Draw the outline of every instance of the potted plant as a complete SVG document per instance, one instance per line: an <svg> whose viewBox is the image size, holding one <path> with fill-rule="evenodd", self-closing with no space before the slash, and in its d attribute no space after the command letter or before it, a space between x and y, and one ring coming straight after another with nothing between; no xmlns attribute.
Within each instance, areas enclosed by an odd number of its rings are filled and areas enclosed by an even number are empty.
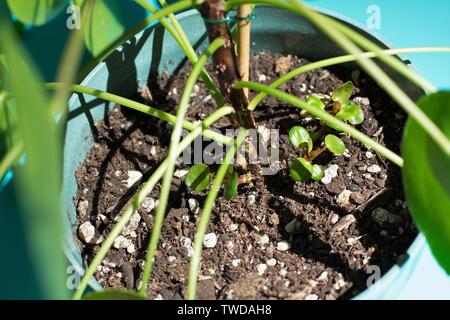
<svg viewBox="0 0 450 320"><path fill-rule="evenodd" d="M430 84L393 56L410 50L385 50L362 30L342 24L339 20L317 13L300 3L292 1L208 1L193 4L197 11L189 11L176 18L173 13L191 6L191 1L182 1L157 11L145 2L135 1L154 14L130 32L159 19L161 24L139 34L115 53L109 54L131 33L127 32L110 46L105 46L90 65L104 60L78 85L70 85L72 74L59 83L45 84L46 89L57 89L59 100L51 104L52 116L62 116L56 128L65 127L63 175L63 208L70 213L67 225L68 258L80 269L86 260L89 264L73 297L80 299L90 280L94 288L109 287L113 289L89 294L86 298L256 298L307 299L352 297L366 288L368 273L376 267L384 273L403 255L417 234L408 213L409 207L416 223L427 238L442 266L447 270L448 224L444 206L434 206L449 200L444 181L436 172L445 172L449 157L447 118L442 112L448 103L448 93L436 93ZM189 163L180 161L179 156L203 135L215 143L200 142L200 163ZM380 297L392 297L392 289L401 285L402 274L390 271L389 285L382 286ZM398 156L404 116L399 106L410 115L403 137L402 157ZM337 71L323 68L354 61L360 62L364 74L353 64ZM69 90L77 93L69 102L69 110L58 109ZM382 68L369 59L377 57L390 67ZM223 135L227 128L239 129L235 136ZM85 4L81 13L88 17L93 9ZM199 45L204 53L198 57L191 43ZM406 261L404 269L414 265L413 256ZM402 174L408 207L402 197ZM337 57L340 47L351 54ZM238 5L237 16L226 14ZM192 69L183 65L185 57L192 63ZM252 2L271 6L251 8ZM249 48L252 41L254 56L250 59ZM280 21L267 25L274 15ZM211 44L206 48L205 31ZM410 251L421 246L417 240ZM230 22L236 22L237 29L230 28ZM424 150L418 158L417 148ZM361 53L358 46L370 52ZM151 121L140 112L152 116ZM426 96L415 102L426 91Z"/></svg>

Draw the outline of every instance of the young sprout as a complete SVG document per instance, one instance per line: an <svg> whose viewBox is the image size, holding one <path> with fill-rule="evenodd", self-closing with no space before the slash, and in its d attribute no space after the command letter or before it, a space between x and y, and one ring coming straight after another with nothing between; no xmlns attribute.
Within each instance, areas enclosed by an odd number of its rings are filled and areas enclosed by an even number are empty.
<svg viewBox="0 0 450 320"><path fill-rule="evenodd" d="M333 113L338 119L349 122L350 124L355 125L361 124L364 120L364 115L362 111L360 106L356 103L350 100L353 90L353 84L350 80L334 90L331 97L333 101Z"/></svg>
<svg viewBox="0 0 450 320"><path fill-rule="evenodd" d="M313 107L320 108L318 109L325 110L325 106L326 106L324 102L318 98L314 96L311 96L306 99L307 104Z"/></svg>
<svg viewBox="0 0 450 320"><path fill-rule="evenodd" d="M238 184L239 176L237 171L232 171L229 181L226 184L224 188L224 195L225 199L229 200L236 196L238 192ZM232 168L232 166L229 167Z"/></svg>
<svg viewBox="0 0 450 320"><path fill-rule="evenodd" d="M209 184L211 180L211 175L210 170L208 166L204 164L197 164L192 166L188 172L185 179L185 183L187 187L192 188L195 192L200 192L208 188Z"/></svg>
<svg viewBox="0 0 450 320"><path fill-rule="evenodd" d="M300 148L307 147L307 150L309 154L312 150L313 146L313 142L309 133L306 129L300 126L293 126L289 131L288 135L291 142L296 148Z"/></svg>
<svg viewBox="0 0 450 320"><path fill-rule="evenodd" d="M356 103L350 100L349 100L342 103L339 112L337 112L336 117L341 120L346 121L353 125L357 125L362 123L364 120L364 115L362 111L360 106Z"/></svg>
<svg viewBox="0 0 450 320"><path fill-rule="evenodd" d="M323 176L323 171L320 165L312 164L309 161L302 157L297 157L291 164L290 169L289 167L291 178L295 181L306 181L310 179L316 180L316 181L320 180Z"/></svg>
<svg viewBox="0 0 450 320"><path fill-rule="evenodd" d="M345 151L345 145L342 141L341 139L334 135L330 134L328 134L325 138L324 140L325 144L329 151L336 155L342 155Z"/></svg>
<svg viewBox="0 0 450 320"><path fill-rule="evenodd" d="M324 111L325 111L326 104L320 99L318 97L314 96L311 96L306 99L306 103L312 107L320 109ZM306 110L302 110L301 113L302 116L304 116L308 115L308 112ZM319 119L320 118L314 117L315 119Z"/></svg>
<svg viewBox="0 0 450 320"><path fill-rule="evenodd" d="M350 80L335 89L331 96L332 100L336 102L340 102L342 103L349 100L353 92L353 84Z"/></svg>
<svg viewBox="0 0 450 320"><path fill-rule="evenodd" d="M316 164L313 164L312 169L312 173L311 178L316 181L318 181L324 176L324 172L321 166Z"/></svg>

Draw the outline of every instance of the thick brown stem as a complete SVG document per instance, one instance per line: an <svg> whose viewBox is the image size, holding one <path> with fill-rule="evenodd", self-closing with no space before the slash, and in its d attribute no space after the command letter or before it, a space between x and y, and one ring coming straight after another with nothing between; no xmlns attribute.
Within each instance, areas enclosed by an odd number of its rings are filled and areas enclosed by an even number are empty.
<svg viewBox="0 0 450 320"><path fill-rule="evenodd" d="M201 11L204 17L210 21L206 21L206 26L210 42L217 38L221 38L225 41L225 45L217 50L213 55L213 61L215 65L218 76L220 88L226 102L231 104L234 108L236 112L235 117L235 121L238 126L248 129L252 129L256 127L255 122L251 113L247 108L248 104L248 100L243 89L234 89L234 84L242 79L241 78L234 46L229 28L226 22L222 23L213 22L225 19L225 13L223 9L224 0L206 0L201 6Z"/></svg>

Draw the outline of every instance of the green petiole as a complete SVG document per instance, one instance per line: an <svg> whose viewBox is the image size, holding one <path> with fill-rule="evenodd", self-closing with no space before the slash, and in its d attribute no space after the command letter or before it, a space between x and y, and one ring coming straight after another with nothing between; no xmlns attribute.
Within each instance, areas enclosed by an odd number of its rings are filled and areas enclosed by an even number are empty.
<svg viewBox="0 0 450 320"><path fill-rule="evenodd" d="M241 81L235 84L237 88L241 88L246 87L252 90L260 91L275 97L292 105L303 110L305 110L314 116L318 117L326 123L332 126L340 129L354 138L358 140L382 155L400 167L403 167L403 159L392 151L373 140L358 130L324 111L319 108L312 107L305 102L292 95L283 92L265 85L260 84L258 83Z"/></svg>
<svg viewBox="0 0 450 320"><path fill-rule="evenodd" d="M302 74L319 68L323 68L344 63L352 62L357 60L357 56L353 54L350 54L314 62L299 67L287 73L270 84L270 88L276 88L288 81ZM450 52L450 48L446 47L426 47L422 48L413 48L395 49L383 50L383 53L387 55L395 55L411 53L443 52ZM260 91L249 103L248 108L250 110L254 110L259 103L268 95ZM370 52L364 52L362 55L368 58L375 58L380 56L380 53ZM402 72L402 75L409 78L411 74L410 72L406 73Z"/></svg>
<svg viewBox="0 0 450 320"><path fill-rule="evenodd" d="M162 177L168 166L168 159L165 159L158 167L136 195L133 199L130 206L121 215L121 217L117 223L102 244L100 248L87 269L73 297L76 300L80 299L88 284L89 280L93 275L97 267L102 261L113 244L114 241L121 232L133 214L140 206L148 194L150 194ZM235 110L231 107L222 107L213 113L203 121L202 125L198 126L185 137L180 143L177 150L178 155L182 153L194 140L204 132L206 128L210 126L224 116L230 114Z"/></svg>
<svg viewBox="0 0 450 320"><path fill-rule="evenodd" d="M190 300L194 300L196 296L197 281L200 263L202 249L204 236L207 230L208 225L213 207L224 178L228 171L229 166L232 166L232 161L236 152L248 134L248 131L241 131L234 141L232 143L228 151L225 156L223 163L220 166L217 172L216 177L206 199L204 207L201 213L200 219L198 223L194 242L193 255L191 259L188 283L188 294L187 298Z"/></svg>
<svg viewBox="0 0 450 320"><path fill-rule="evenodd" d="M155 222L152 231L147 253L145 267L142 279L142 284L139 292L144 296L151 275L156 251L158 244L170 190L177 154L178 145L180 140L184 116L185 116L192 91L201 71L209 58L216 50L224 45L224 39L218 38L211 43L206 51L200 58L198 62L194 65L193 69L186 82L180 101L177 112L176 120L172 134L167 157L168 163L163 179L162 185L159 198L160 202L155 217Z"/></svg>
<svg viewBox="0 0 450 320"><path fill-rule="evenodd" d="M80 85L75 84L70 86L70 90L73 92L88 94L104 100L112 102L135 110L168 122L172 124L176 123L176 117L173 115L160 110L132 100L110 93L100 90ZM209 138L222 144L227 144L230 142L230 138L212 130L206 130L204 135ZM196 128L196 124L187 121L183 121L183 128L191 131ZM57 83L47 83L43 85L47 89L56 89L63 84Z"/></svg>

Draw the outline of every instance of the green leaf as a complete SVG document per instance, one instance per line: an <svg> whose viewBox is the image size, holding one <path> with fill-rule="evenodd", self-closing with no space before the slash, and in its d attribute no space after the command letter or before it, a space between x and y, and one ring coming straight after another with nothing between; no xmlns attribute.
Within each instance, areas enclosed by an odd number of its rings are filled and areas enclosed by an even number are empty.
<svg viewBox="0 0 450 320"><path fill-rule="evenodd" d="M415 223L426 238L436 259L449 275L450 273L450 173L450 157L443 152L415 120L409 118L404 131L402 146L402 155L404 160L403 175L404 188L407 201ZM443 132L450 139L450 92L439 92L419 99L418 105Z"/></svg>
<svg viewBox="0 0 450 320"><path fill-rule="evenodd" d="M16 17L17 19L26 24L30 24L36 26L44 24L48 22L57 16L64 8L68 3L68 1L64 0L7 0L8 5L11 11Z"/></svg>
<svg viewBox="0 0 450 320"><path fill-rule="evenodd" d="M332 100L334 101L343 102L349 100L353 92L353 84L350 80L335 89L331 96Z"/></svg>
<svg viewBox="0 0 450 320"><path fill-rule="evenodd" d="M136 293L131 291L121 290L104 290L106 291L96 292L92 292L88 293L83 296L82 300L146 300L144 297Z"/></svg>
<svg viewBox="0 0 450 320"><path fill-rule="evenodd" d="M350 100L344 102L342 102L340 111L336 114L336 117L341 120L346 121L347 121L353 125L356 125L361 124L364 120L364 115L360 106L356 103Z"/></svg>
<svg viewBox="0 0 450 320"><path fill-rule="evenodd" d="M306 101L308 105L318 108L322 110L325 110L325 103L321 100L318 98L314 96L309 96Z"/></svg>
<svg viewBox="0 0 450 320"><path fill-rule="evenodd" d="M238 172L234 171L231 175L230 179L226 185L224 189L224 197L228 200L229 200L236 196L238 192L238 176L239 178Z"/></svg>
<svg viewBox="0 0 450 320"><path fill-rule="evenodd" d="M41 290L47 299L63 299L67 297L66 280L66 261L61 247L62 223L63 214L60 205L61 165L59 152L63 149L60 143L62 132L55 127L55 120L49 112L49 102L41 87L41 81L31 60L21 47L7 18L0 17L0 46L5 56L5 60L9 70L5 75L8 90L14 98L14 106L18 116L17 126L24 145L24 150L27 158L25 165L17 168L18 178L16 182L17 193L23 196L18 198L21 203L21 219L24 223L32 266L28 266L35 275L42 286Z"/></svg>
<svg viewBox="0 0 450 320"><path fill-rule="evenodd" d="M336 155L342 155L345 151L345 145L342 141L341 139L334 135L330 134L328 134L325 138L324 140L325 144L328 149L329 150Z"/></svg>
<svg viewBox="0 0 450 320"><path fill-rule="evenodd" d="M309 133L306 129L300 126L293 126L289 131L288 135L291 142L296 148L301 148L305 146L307 147L308 152L312 152L311 151L313 147L313 143Z"/></svg>
<svg viewBox="0 0 450 320"><path fill-rule="evenodd" d="M321 166L316 164L315 163L312 167L312 173L311 178L316 181L320 181L324 174L324 172Z"/></svg>
<svg viewBox="0 0 450 320"><path fill-rule="evenodd" d="M309 180L312 176L313 170L313 165L307 161L307 160L302 157L297 157L299 158L294 159L289 169L290 171L291 178L295 181L305 181Z"/></svg>
<svg viewBox="0 0 450 320"><path fill-rule="evenodd" d="M204 164L197 164L192 166L188 172L185 179L185 183L187 187L191 188L197 192L205 190L208 186L211 180L211 176L209 167Z"/></svg>
<svg viewBox="0 0 450 320"><path fill-rule="evenodd" d="M93 1L83 1L82 12L82 29L84 32L86 46L93 56L97 56L112 43L120 37L124 32L125 28L121 21L121 13L119 1L113 0L97 0Z"/></svg>

